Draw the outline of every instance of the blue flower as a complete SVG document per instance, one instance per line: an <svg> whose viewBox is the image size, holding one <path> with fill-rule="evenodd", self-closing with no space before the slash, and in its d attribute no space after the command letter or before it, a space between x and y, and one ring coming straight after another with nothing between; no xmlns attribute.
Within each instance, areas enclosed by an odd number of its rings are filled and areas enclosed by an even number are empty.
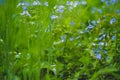
<svg viewBox="0 0 120 80"><path fill-rule="evenodd" d="M99 37L100 42L104 37L105 39L106 34L103 34L103 35Z"/></svg>
<svg viewBox="0 0 120 80"><path fill-rule="evenodd" d="M67 0L66 5L70 6L68 5L73 5L73 2L72 1L68 1Z"/></svg>
<svg viewBox="0 0 120 80"><path fill-rule="evenodd" d="M49 17L51 18L49 19L53 20L58 18L58 16L54 15L53 15Z"/></svg>
<svg viewBox="0 0 120 80"><path fill-rule="evenodd" d="M86 1L82 1L81 3L82 5L86 5L88 3Z"/></svg>
<svg viewBox="0 0 120 80"><path fill-rule="evenodd" d="M31 13L30 15L26 7L23 7L23 11L24 10L21 14L21 15L25 15L31 17Z"/></svg>
<svg viewBox="0 0 120 80"><path fill-rule="evenodd" d="M80 3L79 1L75 1L73 5L73 7L77 7Z"/></svg>
<svg viewBox="0 0 120 80"><path fill-rule="evenodd" d="M106 0L101 0L101 2L104 2Z"/></svg>
<svg viewBox="0 0 120 80"><path fill-rule="evenodd" d="M33 6L40 5L42 4L37 0L33 2Z"/></svg>
<svg viewBox="0 0 120 80"><path fill-rule="evenodd" d="M44 5L47 6L48 6L48 2L45 2Z"/></svg>
<svg viewBox="0 0 120 80"><path fill-rule="evenodd" d="M71 26L74 26L75 24L74 20L73 22L72 20L70 23Z"/></svg>
<svg viewBox="0 0 120 80"><path fill-rule="evenodd" d="M98 54L99 52L97 50L93 50L94 52L94 54Z"/></svg>
<svg viewBox="0 0 120 80"><path fill-rule="evenodd" d="M89 25L89 26L86 27L90 29L94 27L93 25Z"/></svg>
<svg viewBox="0 0 120 80"><path fill-rule="evenodd" d="M92 20L91 23L92 24L95 26L97 25L96 21L94 20Z"/></svg>
<svg viewBox="0 0 120 80"><path fill-rule="evenodd" d="M117 19L113 18L110 20L110 24L114 24L112 23L116 22L116 20Z"/></svg>
<svg viewBox="0 0 120 80"><path fill-rule="evenodd" d="M25 7L22 8L24 9L22 10L27 11L27 8Z"/></svg>
<svg viewBox="0 0 120 80"><path fill-rule="evenodd" d="M105 43L103 42L99 42L99 45L103 46Z"/></svg>
<svg viewBox="0 0 120 80"><path fill-rule="evenodd" d="M61 41L64 42L65 42L67 36L66 35L62 35L64 36L61 36Z"/></svg>
<svg viewBox="0 0 120 80"><path fill-rule="evenodd" d="M75 39L71 37L70 40L71 41L73 41Z"/></svg>
<svg viewBox="0 0 120 80"><path fill-rule="evenodd" d="M101 59L102 57L102 55L100 54L96 54L96 58L98 59Z"/></svg>
<svg viewBox="0 0 120 80"><path fill-rule="evenodd" d="M57 12L62 13L64 12L64 8L66 8L62 5L60 5L57 10Z"/></svg>
<svg viewBox="0 0 120 80"><path fill-rule="evenodd" d="M113 4L118 2L118 0L111 0L110 3Z"/></svg>
<svg viewBox="0 0 120 80"><path fill-rule="evenodd" d="M116 38L116 36L112 36L112 40L115 40Z"/></svg>

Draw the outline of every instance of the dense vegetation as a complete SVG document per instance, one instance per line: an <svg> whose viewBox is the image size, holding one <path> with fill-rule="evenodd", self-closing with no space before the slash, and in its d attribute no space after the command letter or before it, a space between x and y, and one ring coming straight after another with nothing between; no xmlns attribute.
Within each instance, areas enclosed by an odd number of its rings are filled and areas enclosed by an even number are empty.
<svg viewBox="0 0 120 80"><path fill-rule="evenodd" d="M120 0L0 0L0 80L120 80L120 40Z"/></svg>

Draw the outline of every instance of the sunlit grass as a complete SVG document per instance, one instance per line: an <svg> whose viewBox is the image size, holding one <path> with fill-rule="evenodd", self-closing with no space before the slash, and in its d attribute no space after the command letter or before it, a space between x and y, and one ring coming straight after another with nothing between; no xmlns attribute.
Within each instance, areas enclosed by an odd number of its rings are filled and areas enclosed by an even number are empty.
<svg viewBox="0 0 120 80"><path fill-rule="evenodd" d="M76 1L72 0L71 1L59 0L42 0L38 1L32 0L18 1L14 0L12 1L6 0L6 2L0 2L0 60L0 80L108 80L112 79L119 80L120 66L119 62L120 54L119 56L120 38L120 31L119 27L120 15L119 0L112 1L113 0L99 0L95 1L89 0L80 0Z"/></svg>

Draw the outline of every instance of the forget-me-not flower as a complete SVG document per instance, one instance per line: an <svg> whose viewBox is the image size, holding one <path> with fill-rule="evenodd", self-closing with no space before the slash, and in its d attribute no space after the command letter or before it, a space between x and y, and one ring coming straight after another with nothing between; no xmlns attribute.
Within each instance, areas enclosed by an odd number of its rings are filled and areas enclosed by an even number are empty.
<svg viewBox="0 0 120 80"><path fill-rule="evenodd" d="M96 54L96 58L98 59L101 59L102 57L102 55L100 54Z"/></svg>
<svg viewBox="0 0 120 80"><path fill-rule="evenodd" d="M64 11L65 6L61 5L57 7L59 8L56 10L56 11L60 13L63 13Z"/></svg>
<svg viewBox="0 0 120 80"><path fill-rule="evenodd" d="M53 15L49 17L51 18L49 19L53 20L58 18L58 16L57 15Z"/></svg>
<svg viewBox="0 0 120 80"><path fill-rule="evenodd" d="M48 2L44 2L44 5L47 6L48 6Z"/></svg>
<svg viewBox="0 0 120 80"><path fill-rule="evenodd" d="M42 4L37 0L33 2L33 6L40 5Z"/></svg>
<svg viewBox="0 0 120 80"><path fill-rule="evenodd" d="M115 40L116 38L116 36L112 36L112 40Z"/></svg>
<svg viewBox="0 0 120 80"><path fill-rule="evenodd" d="M25 15L31 17L31 16L28 11L26 7L23 7L23 13L22 11L21 15Z"/></svg>
<svg viewBox="0 0 120 80"><path fill-rule="evenodd" d="M75 39L72 37L71 36L70 41L73 41Z"/></svg>
<svg viewBox="0 0 120 80"><path fill-rule="evenodd" d="M74 26L75 24L74 20L73 22L72 20L70 23L71 26Z"/></svg>
<svg viewBox="0 0 120 80"><path fill-rule="evenodd" d="M100 36L99 38L100 42L104 37L105 39L106 34L104 34Z"/></svg>
<svg viewBox="0 0 120 80"><path fill-rule="evenodd" d="M116 22L116 20L117 19L113 18L110 20L110 24L114 24L112 23Z"/></svg>
<svg viewBox="0 0 120 80"><path fill-rule="evenodd" d="M90 29L94 27L93 25L89 25L89 26L86 27Z"/></svg>
<svg viewBox="0 0 120 80"><path fill-rule="evenodd" d="M22 2L21 2L17 5L17 9L19 6L24 6L26 4Z"/></svg>
<svg viewBox="0 0 120 80"><path fill-rule="evenodd" d="M64 42L66 41L66 37L68 36L64 35L62 36L61 37L61 41Z"/></svg>

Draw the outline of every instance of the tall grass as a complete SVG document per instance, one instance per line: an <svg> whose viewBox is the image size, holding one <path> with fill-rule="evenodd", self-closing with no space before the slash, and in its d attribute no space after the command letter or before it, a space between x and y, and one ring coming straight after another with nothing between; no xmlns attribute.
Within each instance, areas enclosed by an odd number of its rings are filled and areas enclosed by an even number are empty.
<svg viewBox="0 0 120 80"><path fill-rule="evenodd" d="M22 2L19 0L6 0L6 2L0 4L0 58L0 80L119 80L120 66L119 62L120 54L119 56L120 38L120 31L119 27L120 15L119 1L115 2L110 2L111 0L102 1L98 0L95 1L91 0L78 0L78 2L71 0L73 2L68 4L68 0L40 0L41 5L33 5L34 0L23 0L24 5L17 5ZM24 10L29 12L23 15ZM73 3L77 3L74 6ZM48 2L48 6L47 3L45 3Z"/></svg>

